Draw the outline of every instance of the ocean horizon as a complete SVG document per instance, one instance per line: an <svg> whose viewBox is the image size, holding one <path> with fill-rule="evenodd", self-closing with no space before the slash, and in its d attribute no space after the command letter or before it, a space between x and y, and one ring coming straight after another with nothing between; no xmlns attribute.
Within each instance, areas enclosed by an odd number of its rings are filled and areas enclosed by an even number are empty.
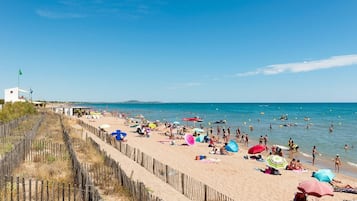
<svg viewBox="0 0 357 201"><path fill-rule="evenodd" d="M357 103L294 103L265 103L261 102L255 103L173 103L151 102L132 102L110 103L101 102L95 103L77 103L100 111L116 111L128 114L129 117L134 117L140 114L150 121L171 122L178 121L182 124L187 124L194 127L193 122L186 122L182 121L183 118L197 116L203 119L203 122L197 122L195 126L213 127L215 134L216 121L225 120L227 124L219 124L222 128L231 128L231 136L235 137L235 130L239 127L241 131L249 134L251 140L256 142L261 135L268 135L269 145L276 144L287 146L289 138L293 139L295 143L299 145L299 150L303 157L310 158L312 147L316 145L318 152L322 154L319 158L323 159L327 163L333 159L336 154L339 154L343 162L349 166L348 169L353 170L357 167L357 139L356 135L357 123ZM347 143L349 149L345 150L344 148ZM330 127L333 127L333 132L330 131ZM252 131L248 128L254 127ZM288 118L281 119L283 116Z"/></svg>

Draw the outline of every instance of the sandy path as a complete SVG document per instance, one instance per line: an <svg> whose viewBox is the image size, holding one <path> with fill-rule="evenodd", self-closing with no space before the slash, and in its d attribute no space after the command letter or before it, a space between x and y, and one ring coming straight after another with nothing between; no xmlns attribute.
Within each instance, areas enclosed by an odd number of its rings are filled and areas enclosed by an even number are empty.
<svg viewBox="0 0 357 201"><path fill-rule="evenodd" d="M83 135L87 134L87 136L91 138L100 145L101 149L104 149L113 159L121 164L122 169L130 176L133 171L133 179L144 182L144 183L154 194L163 199L168 201L173 200L183 201L190 200L170 186L149 172L138 164L127 157L110 145L104 142L99 138L95 135L85 130L84 131Z"/></svg>

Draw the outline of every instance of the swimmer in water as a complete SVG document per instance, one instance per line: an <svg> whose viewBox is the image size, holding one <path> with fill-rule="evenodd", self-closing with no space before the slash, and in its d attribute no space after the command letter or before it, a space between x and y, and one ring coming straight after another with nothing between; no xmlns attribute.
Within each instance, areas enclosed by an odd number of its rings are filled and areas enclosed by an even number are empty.
<svg viewBox="0 0 357 201"><path fill-rule="evenodd" d="M346 153L349 148L347 144L346 143L344 147L345 151Z"/></svg>

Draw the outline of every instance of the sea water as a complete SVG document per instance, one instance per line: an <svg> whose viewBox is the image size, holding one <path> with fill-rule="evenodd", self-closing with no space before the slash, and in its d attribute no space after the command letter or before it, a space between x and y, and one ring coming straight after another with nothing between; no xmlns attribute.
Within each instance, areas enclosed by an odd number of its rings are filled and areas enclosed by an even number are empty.
<svg viewBox="0 0 357 201"><path fill-rule="evenodd" d="M242 132L248 133L251 139L257 141L260 136L268 135L269 144L277 144L287 146L289 138L293 139L295 144L299 144L299 150L303 156L310 157L312 148L315 145L322 158L327 160L332 160L336 154L339 154L343 162L351 168L357 168L357 103L89 103L83 104L96 110L117 111L127 113L131 118L140 114L150 121L158 120L164 122L169 122L178 121L185 125L211 127L215 129L218 125L226 128L230 127L231 131L231 135L235 136L235 130L239 127ZM202 118L204 122L183 122L182 119L186 117L194 117L197 116ZM214 122L226 119L226 124L215 124ZM281 121L281 116L285 116L288 118ZM350 148L345 150L345 144ZM253 127L252 132L248 127ZM330 133L330 127L334 130Z"/></svg>

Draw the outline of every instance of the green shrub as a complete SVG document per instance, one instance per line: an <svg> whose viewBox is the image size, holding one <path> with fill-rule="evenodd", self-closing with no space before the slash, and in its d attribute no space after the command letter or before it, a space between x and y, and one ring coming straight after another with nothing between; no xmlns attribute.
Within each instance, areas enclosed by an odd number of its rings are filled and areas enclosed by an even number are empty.
<svg viewBox="0 0 357 201"><path fill-rule="evenodd" d="M17 102L13 103L8 103L4 104L2 109L0 112L0 123L5 123L23 116L26 115L33 114L37 113L37 111L33 104L28 102Z"/></svg>

